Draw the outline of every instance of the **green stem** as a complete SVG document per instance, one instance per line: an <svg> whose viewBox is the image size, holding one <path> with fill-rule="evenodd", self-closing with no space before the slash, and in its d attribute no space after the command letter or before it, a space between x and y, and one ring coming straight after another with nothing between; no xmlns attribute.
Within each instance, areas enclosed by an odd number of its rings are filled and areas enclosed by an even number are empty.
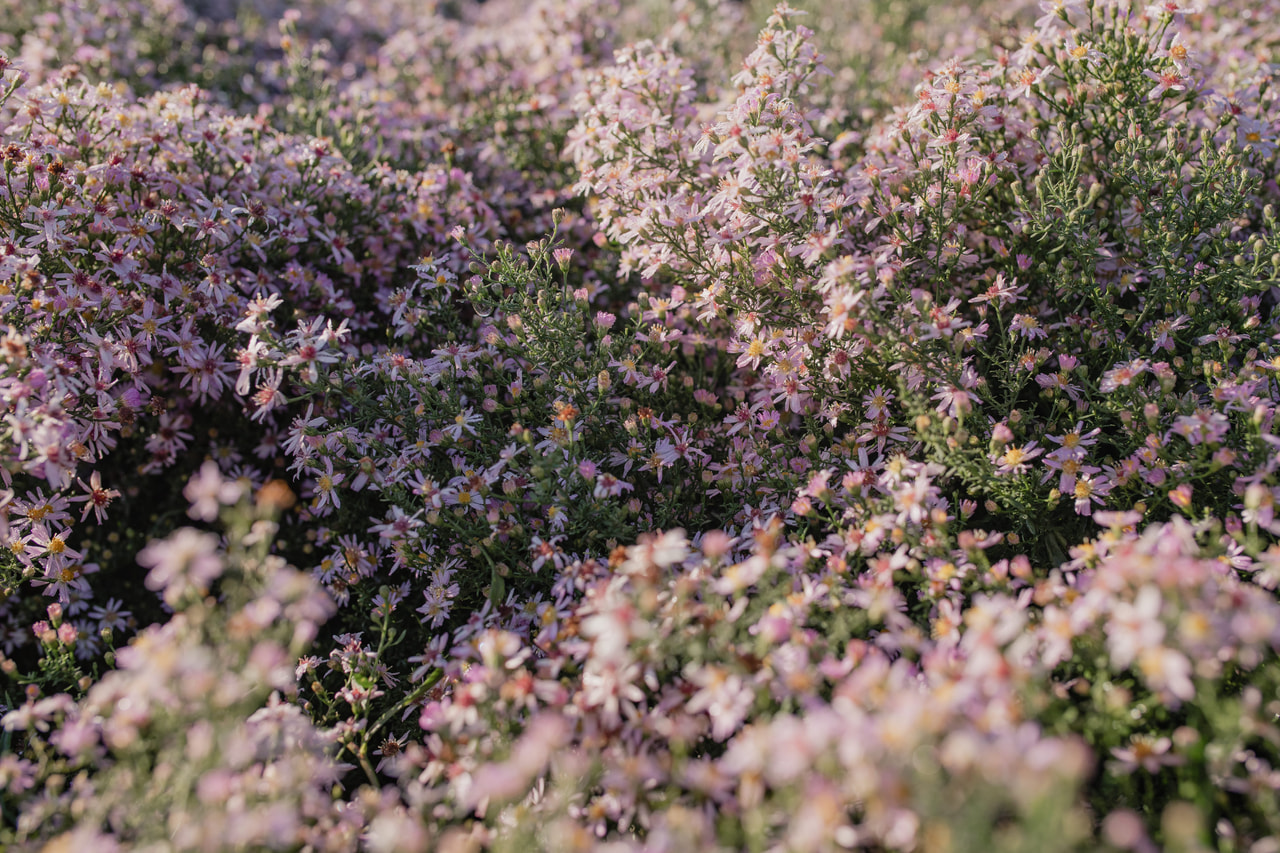
<svg viewBox="0 0 1280 853"><path fill-rule="evenodd" d="M387 710L366 732L366 742L378 731L389 722L394 715L411 706L439 682L443 676L443 670L437 668L427 675L422 682L410 694Z"/></svg>
<svg viewBox="0 0 1280 853"><path fill-rule="evenodd" d="M437 668L427 675L422 682L410 694L387 710L375 723L364 732L359 750L354 754L372 785L379 786L377 776L368 757L368 747L374 736L381 729L398 713L411 706L443 678L443 670Z"/></svg>

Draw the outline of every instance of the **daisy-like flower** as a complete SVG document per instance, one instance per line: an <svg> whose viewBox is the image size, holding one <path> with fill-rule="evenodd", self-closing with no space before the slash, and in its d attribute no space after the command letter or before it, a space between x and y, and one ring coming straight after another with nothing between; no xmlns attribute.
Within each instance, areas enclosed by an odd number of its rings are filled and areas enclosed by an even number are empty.
<svg viewBox="0 0 1280 853"><path fill-rule="evenodd" d="M1106 496L1111 490L1112 484L1105 476L1097 478L1092 474L1084 473L1077 478L1073 490L1076 511L1079 515L1088 516L1092 514L1094 504L1102 505Z"/></svg>
<svg viewBox="0 0 1280 853"><path fill-rule="evenodd" d="M1047 337L1047 332L1035 317L1027 314L1016 314L1010 325L1010 334L1019 336L1027 340L1031 340Z"/></svg>
<svg viewBox="0 0 1280 853"><path fill-rule="evenodd" d="M77 478L77 483L86 491L87 495L71 498L72 502L85 502L81 518L82 522L86 520L89 513L93 512L98 523L104 523L106 516L106 508L116 498L120 497L120 491L113 489L106 489L102 486L100 473L96 470L91 473L89 484Z"/></svg>
<svg viewBox="0 0 1280 853"><path fill-rule="evenodd" d="M221 506L233 504L240 499L243 492L242 483L224 478L216 462L208 459L191 479L185 488L183 494L191 504L187 514L192 518L203 521L211 521L217 518ZM96 471L91 478L90 485L101 486Z"/></svg>
<svg viewBox="0 0 1280 853"><path fill-rule="evenodd" d="M1074 428L1060 436L1050 435L1046 437L1061 447L1053 452L1049 455L1058 460L1069 459L1083 460L1086 455L1084 448L1094 445L1100 432L1098 427L1086 433L1083 430L1083 422L1077 422Z"/></svg>
<svg viewBox="0 0 1280 853"><path fill-rule="evenodd" d="M1180 700L1188 701L1195 697L1195 688L1191 677L1192 671L1190 662L1182 652L1160 645L1145 649L1138 655L1137 668L1149 686L1159 694L1164 702L1176 708Z"/></svg>
<svg viewBox="0 0 1280 853"><path fill-rule="evenodd" d="M1141 512L1130 510L1122 511L1099 511L1093 514L1094 521L1104 527L1122 530L1126 528L1131 528L1141 522L1143 516Z"/></svg>
<svg viewBox="0 0 1280 853"><path fill-rule="evenodd" d="M1148 331L1152 338L1152 352L1155 353L1161 350L1173 351L1174 347L1173 333L1189 323L1190 317L1184 314L1172 319L1164 318L1153 323Z"/></svg>
<svg viewBox="0 0 1280 853"><path fill-rule="evenodd" d="M1230 327L1225 325L1219 327L1214 333L1202 336L1197 339L1197 344L1202 346L1213 343L1226 344L1232 343L1244 339L1244 335L1235 333Z"/></svg>
<svg viewBox="0 0 1280 853"><path fill-rule="evenodd" d="M451 614L452 608L452 597L447 594L447 589L434 585L424 591L425 602L417 608L416 612L422 614L426 623L432 628L439 628Z"/></svg>
<svg viewBox="0 0 1280 853"><path fill-rule="evenodd" d="M1016 279L1006 281L1002 273L997 275L995 281L981 294L969 300L972 304L979 304L992 302L1000 306L1011 304L1019 300L1019 295L1026 289L1026 285L1018 286Z"/></svg>
<svg viewBox="0 0 1280 853"><path fill-rule="evenodd" d="M1157 0L1145 7L1145 14L1151 17L1156 18L1166 15L1171 16L1193 14L1199 13L1202 9L1202 5L1197 2L1178 2L1178 0Z"/></svg>
<svg viewBox="0 0 1280 853"><path fill-rule="evenodd" d="M115 598L111 598L103 605L94 607L89 613L89 617L99 623L99 630L109 628L114 631L124 631L128 626L128 620L133 614L124 608L122 602Z"/></svg>
<svg viewBox="0 0 1280 853"><path fill-rule="evenodd" d="M1074 31L1068 35L1063 47L1068 57L1074 61L1087 63L1094 66L1101 64L1104 55L1097 49L1088 44L1078 41L1078 32Z"/></svg>
<svg viewBox="0 0 1280 853"><path fill-rule="evenodd" d="M259 382L258 386L251 399L254 405L254 410L250 417L254 421L263 422L269 413L286 403L286 398L279 388L283 375L282 369L265 370L263 380Z"/></svg>
<svg viewBox="0 0 1280 853"><path fill-rule="evenodd" d="M449 487L443 491L444 502L450 506L456 506L465 509L474 509L483 505L483 500L480 495L471 489L469 484L464 484L459 487Z"/></svg>
<svg viewBox="0 0 1280 853"><path fill-rule="evenodd" d="M244 318L235 327L236 331L256 336L259 333L272 327L273 323L270 317L271 313L284 302L279 295L271 294L265 296L258 294L249 304L244 312Z"/></svg>
<svg viewBox="0 0 1280 853"><path fill-rule="evenodd" d="M755 414L762 408L763 404L758 402L752 405L742 402L724 418L724 422L729 428L727 435L731 436L740 431L745 427L749 427L754 419Z"/></svg>
<svg viewBox="0 0 1280 853"><path fill-rule="evenodd" d="M1025 68L1013 75L1013 84L1009 92L1010 98L1030 97L1034 88L1053 70L1053 66L1047 66L1038 70L1030 68Z"/></svg>
<svg viewBox="0 0 1280 853"><path fill-rule="evenodd" d="M385 767L396 760L401 754L408 741L408 733L393 737L388 737L384 739L379 747L374 750L374 755L381 757L375 768L375 772L381 773Z"/></svg>
<svg viewBox="0 0 1280 853"><path fill-rule="evenodd" d="M894 400L895 395L879 385L868 394L863 397L863 403L865 407L865 416L868 421L873 421L887 416L890 403Z"/></svg>
<svg viewBox="0 0 1280 853"><path fill-rule="evenodd" d="M150 570L145 580L148 589L162 592L165 602L175 607L183 596L192 590L202 595L216 577L222 574L224 564L218 552L218 540L215 536L188 528L181 528L165 540L153 542L139 553L137 559L139 564Z"/></svg>
<svg viewBox="0 0 1280 853"><path fill-rule="evenodd" d="M953 417L959 417L971 412L973 405L973 397L966 388L951 385L947 385L932 395L931 399L939 401L935 409L940 414L944 414Z"/></svg>
<svg viewBox="0 0 1280 853"><path fill-rule="evenodd" d="M1177 418L1170 433L1183 436L1193 447L1203 443L1218 444L1225 438L1230 429L1229 419L1223 414L1201 407L1192 415Z"/></svg>
<svg viewBox="0 0 1280 853"><path fill-rule="evenodd" d="M473 435L477 434L474 425L482 420L482 416L473 412L468 406L455 416L453 423L442 431L456 441L461 439L464 432Z"/></svg>
<svg viewBox="0 0 1280 853"><path fill-rule="evenodd" d="M1149 363L1144 359L1137 359L1131 362L1118 364L1111 370L1104 373L1099 388L1104 393L1109 393L1121 387L1129 386L1138 377L1150 369Z"/></svg>
<svg viewBox="0 0 1280 853"><path fill-rule="evenodd" d="M1071 383L1069 374L1062 371L1050 374L1039 374L1034 378L1041 388L1056 392L1060 391L1066 394L1068 398L1074 402L1081 399L1081 387Z"/></svg>
<svg viewBox="0 0 1280 853"><path fill-rule="evenodd" d="M630 356L625 355L617 360L611 360L608 366L619 369L623 384L630 385L636 384L641 378L635 359Z"/></svg>
<svg viewBox="0 0 1280 853"><path fill-rule="evenodd" d="M55 575L67 566L82 558L81 553L69 547L66 542L72 531L68 529L52 534L46 525L37 525L27 538L27 542L43 551L41 557L47 578Z"/></svg>
<svg viewBox="0 0 1280 853"><path fill-rule="evenodd" d="M632 484L623 481L611 474L607 472L599 474L593 490L593 496L598 499L620 496L625 491L629 491L634 488Z"/></svg>
<svg viewBox="0 0 1280 853"><path fill-rule="evenodd" d="M1192 55L1183 40L1182 33L1178 32L1174 36L1167 48L1162 48L1156 55L1170 60L1174 65L1177 71L1184 76L1188 75L1189 70L1195 67Z"/></svg>
<svg viewBox="0 0 1280 853"><path fill-rule="evenodd" d="M647 387L648 392L654 393L665 389L671 374L674 370L676 365L674 361L665 367L653 366L646 375L641 376L638 385L643 388Z"/></svg>
<svg viewBox="0 0 1280 853"><path fill-rule="evenodd" d="M427 505L435 509L441 509L444 504L444 495L439 483L427 477L420 471L414 471L409 485L413 493L422 497Z"/></svg>
<svg viewBox="0 0 1280 853"><path fill-rule="evenodd" d="M1158 773L1164 767L1182 764L1180 757L1169 753L1172 742L1168 737L1155 738L1148 735L1137 734L1132 736L1128 747L1112 749L1112 755L1116 760L1115 768L1119 773L1128 774L1140 768L1151 774Z"/></svg>
<svg viewBox="0 0 1280 853"><path fill-rule="evenodd" d="M341 504L338 492L335 487L344 481L346 475L334 472L332 459L325 457L324 462L324 469L317 478L315 486L315 504L314 509L318 511L331 504L335 508L340 508Z"/></svg>
<svg viewBox="0 0 1280 853"><path fill-rule="evenodd" d="M1041 18L1036 21L1036 28L1043 32L1055 26L1059 26L1069 21L1072 14L1077 15L1081 13L1083 5L1082 0L1041 0L1039 7L1044 14Z"/></svg>
<svg viewBox="0 0 1280 853"><path fill-rule="evenodd" d="M1033 441L1021 447L1009 445L1003 454L994 458L993 462L997 465L996 474L1000 476L1024 473L1027 469L1027 463L1031 460L1042 454L1043 450Z"/></svg>
<svg viewBox="0 0 1280 853"><path fill-rule="evenodd" d="M884 417L865 422L861 426L862 432L858 437L857 442L867 444L875 442L877 452L883 452L887 443L902 443L907 441L908 435L905 427L892 424L888 419Z"/></svg>
<svg viewBox="0 0 1280 853"><path fill-rule="evenodd" d="M741 354L735 363L737 367L749 367L754 370L758 368L762 359L767 355L773 341L765 330L761 330L757 335L744 345L741 341L736 341L730 344L730 352L740 352Z"/></svg>
<svg viewBox="0 0 1280 853"><path fill-rule="evenodd" d="M1059 491L1064 494L1073 494L1078 477L1083 474L1091 475L1100 473L1101 469L1096 466L1086 465L1078 458L1055 455L1063 453L1061 448L1043 458L1047 470L1040 482L1048 482L1057 471L1059 477L1058 484Z"/></svg>
<svg viewBox="0 0 1280 853"><path fill-rule="evenodd" d="M38 245L42 243L51 248L56 247L65 236L62 220L70 215L70 210L60 206L57 201L50 200L39 206L32 205L27 208L28 218L33 221L24 223L23 227L40 233L29 242L33 245Z"/></svg>
<svg viewBox="0 0 1280 853"><path fill-rule="evenodd" d="M1176 69L1158 71L1144 70L1143 75L1157 82L1146 94L1147 100L1157 100L1164 97L1169 91L1180 92L1185 91L1187 78Z"/></svg>

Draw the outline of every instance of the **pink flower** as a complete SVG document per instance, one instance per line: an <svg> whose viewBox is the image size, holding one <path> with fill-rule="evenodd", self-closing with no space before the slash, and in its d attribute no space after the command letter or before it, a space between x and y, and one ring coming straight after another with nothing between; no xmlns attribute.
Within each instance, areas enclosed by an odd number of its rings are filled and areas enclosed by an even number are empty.
<svg viewBox="0 0 1280 853"><path fill-rule="evenodd" d="M181 528L166 539L151 543L138 556L138 563L150 570L145 580L147 588L162 592L165 601L171 606L177 606L189 590L201 594L207 591L211 582L223 573L223 561L217 550L218 540L212 535L189 528Z"/></svg>
<svg viewBox="0 0 1280 853"><path fill-rule="evenodd" d="M1047 66L1037 70L1030 68L1025 68L1013 75L1013 83L1009 91L1009 96L1014 99L1021 97L1030 97L1035 87L1053 70L1053 66Z"/></svg>
<svg viewBox="0 0 1280 853"><path fill-rule="evenodd" d="M1174 16L1200 13L1203 5L1199 2L1178 2L1178 0L1157 0L1146 6L1144 12L1151 17Z"/></svg>
<svg viewBox="0 0 1280 853"><path fill-rule="evenodd" d="M531 541L530 550L534 558L531 564L531 570L536 573L547 563L551 562L557 570L563 568L566 556L557 544L564 539L564 535L555 535L544 541L540 536L534 535Z"/></svg>
<svg viewBox="0 0 1280 853"><path fill-rule="evenodd" d="M1229 420L1224 414L1200 407L1193 415L1177 417L1171 432L1183 436L1193 447L1202 443L1214 445L1221 443L1231 428Z"/></svg>
<svg viewBox="0 0 1280 853"><path fill-rule="evenodd" d="M1143 71L1143 75L1157 82L1147 93L1146 97L1150 100L1160 99L1169 91L1180 92L1186 90L1186 78L1176 69L1157 72L1148 69Z"/></svg>
<svg viewBox="0 0 1280 853"><path fill-rule="evenodd" d="M324 469L319 471L314 486L314 510L319 511L324 510L331 505L335 508L341 508L339 493L336 487L344 481L345 475L341 473L335 473L333 469L333 460L329 457L324 457Z"/></svg>
<svg viewBox="0 0 1280 853"><path fill-rule="evenodd" d="M632 490L635 486L619 479L611 473L605 472L598 476L593 492L593 496L599 499L620 496L623 492Z"/></svg>
<svg viewBox="0 0 1280 853"><path fill-rule="evenodd" d="M1108 645L1112 665L1118 669L1127 668L1132 661L1147 650L1156 647L1163 640L1166 628L1160 620L1162 600L1159 590L1147 584L1141 588L1132 603L1125 601L1118 602L1113 609L1107 625Z"/></svg>
<svg viewBox="0 0 1280 853"><path fill-rule="evenodd" d="M993 462L997 465L996 474L1002 476L1026 472L1028 462L1038 456L1044 451L1033 441L1021 447L1009 446L1002 455L994 458Z"/></svg>
<svg viewBox="0 0 1280 853"><path fill-rule="evenodd" d="M1155 737L1140 734L1132 736L1128 747L1111 749L1112 754L1117 760L1115 767L1118 772L1128 774L1139 768L1154 775L1167 766L1174 766L1182 763L1181 758L1168 753L1173 743L1168 737Z"/></svg>
<svg viewBox="0 0 1280 853"><path fill-rule="evenodd" d="M1195 689L1191 679L1191 664L1185 655L1178 651L1162 646L1152 646L1141 651L1138 657L1138 668L1149 686L1163 696L1166 702L1175 708L1178 704L1177 700L1188 701L1195 697Z"/></svg>
<svg viewBox="0 0 1280 853"><path fill-rule="evenodd" d="M113 489L103 489L101 482L101 474L95 470L91 475L88 485L82 480L77 479L77 483L88 493L83 496L72 498L72 502L84 502L85 506L81 518L82 522L86 520L89 513L93 512L98 523L102 524L106 519L106 509L114 499L120 497L120 491Z"/></svg>
<svg viewBox="0 0 1280 853"><path fill-rule="evenodd" d="M208 522L216 519L222 505L231 505L240 499L244 489L242 483L224 478L216 462L207 460L184 488L183 494L191 504L187 513L191 518ZM92 478L97 478L96 471Z"/></svg>

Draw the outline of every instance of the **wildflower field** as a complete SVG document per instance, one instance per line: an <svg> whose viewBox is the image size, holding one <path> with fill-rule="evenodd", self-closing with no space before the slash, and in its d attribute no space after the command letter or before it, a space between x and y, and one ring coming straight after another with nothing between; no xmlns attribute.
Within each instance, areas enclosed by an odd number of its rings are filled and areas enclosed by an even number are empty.
<svg viewBox="0 0 1280 853"><path fill-rule="evenodd" d="M260 0L0 0L0 849L19 851L922 851L1202 851L1280 853L1280 186L1280 0L813 0L803 9L729 0Z"/></svg>

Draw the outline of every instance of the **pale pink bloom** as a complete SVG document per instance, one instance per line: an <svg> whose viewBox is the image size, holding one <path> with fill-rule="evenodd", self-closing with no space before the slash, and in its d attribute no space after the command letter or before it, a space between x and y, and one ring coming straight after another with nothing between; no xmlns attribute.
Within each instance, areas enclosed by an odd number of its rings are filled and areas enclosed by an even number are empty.
<svg viewBox="0 0 1280 853"><path fill-rule="evenodd" d="M1171 432L1182 436L1193 446L1201 444L1219 444L1225 438L1230 429L1230 421L1224 414L1200 407L1193 415L1177 417Z"/></svg>
<svg viewBox="0 0 1280 853"><path fill-rule="evenodd" d="M218 541L213 535L186 528L181 528L166 539L153 542L137 555L139 564L150 569L145 581L148 589L162 592L165 602L175 607L189 590L202 594L207 591L210 583L223 572L223 561L217 550Z"/></svg>
<svg viewBox="0 0 1280 853"><path fill-rule="evenodd" d="M1009 445L1003 453L992 460L997 467L995 472L999 476L1024 473L1027 468L1027 463L1038 456L1044 451L1033 441L1021 447Z"/></svg>
<svg viewBox="0 0 1280 853"><path fill-rule="evenodd" d="M878 386L862 398L865 409L864 413L867 420L872 421L887 416L889 412L889 407L895 397L894 393Z"/></svg>
<svg viewBox="0 0 1280 853"><path fill-rule="evenodd" d="M1194 698L1195 690L1191 677L1192 670L1190 662L1183 653L1163 646L1154 646L1143 649L1138 656L1138 667L1147 683L1151 688L1164 696L1166 702L1175 707L1179 704L1176 700L1188 701Z"/></svg>
<svg viewBox="0 0 1280 853"><path fill-rule="evenodd" d="M1020 336L1026 340L1033 340L1047 337L1047 332L1035 317L1027 314L1016 314L1013 318L1010 325L1010 334Z"/></svg>
<svg viewBox="0 0 1280 853"><path fill-rule="evenodd" d="M762 577L769 566L769 560L758 553L743 561L724 568L718 578L712 583L712 587L716 593L727 596L741 592L753 585Z"/></svg>
<svg viewBox="0 0 1280 853"><path fill-rule="evenodd" d="M1079 633L1070 613L1051 604L1044 608L1040 634L1042 642L1042 656L1046 666L1052 667L1071 657L1073 640Z"/></svg>
<svg viewBox="0 0 1280 853"><path fill-rule="evenodd" d="M1196 14L1202 11L1203 7L1201 2L1190 2L1175 0L1157 0L1146 6L1144 12L1151 17L1158 17L1166 15L1173 16L1192 14Z"/></svg>
<svg viewBox="0 0 1280 853"><path fill-rule="evenodd" d="M230 505L239 500L245 488L240 482L224 478L216 462L207 460L184 488L183 494L191 504L187 512L191 518L208 522L216 519L222 505Z"/></svg>
<svg viewBox="0 0 1280 853"><path fill-rule="evenodd" d="M1155 81L1155 85L1145 94L1149 100L1161 99L1168 91L1180 92L1186 89L1187 79L1176 69L1157 72L1148 69L1143 71L1143 75Z"/></svg>
<svg viewBox="0 0 1280 853"><path fill-rule="evenodd" d="M1130 773L1139 768L1150 774L1157 773L1164 767L1183 763L1179 757L1169 753L1173 742L1167 737L1154 737L1139 734L1132 736L1128 747L1111 749L1112 754L1117 760L1115 767L1121 773Z"/></svg>
<svg viewBox="0 0 1280 853"><path fill-rule="evenodd" d="M1158 589L1150 585L1145 585L1138 592L1133 602L1121 601L1114 606L1106 627L1111 664L1118 669L1127 668L1140 654L1159 645L1164 638L1166 629L1160 618L1162 598Z"/></svg>
<svg viewBox="0 0 1280 853"><path fill-rule="evenodd" d="M324 469L318 473L314 487L315 496L314 509L318 511L326 509L331 503L334 508L341 508L339 491L335 488L345 480L345 473L334 473L332 457L324 457Z"/></svg>
<svg viewBox="0 0 1280 853"><path fill-rule="evenodd" d="M566 556L560 548L558 543L564 539L564 535L555 535L546 540L534 534L531 541L530 551L534 558L531 564L531 570L536 573L549 562L558 570L563 568Z"/></svg>
<svg viewBox="0 0 1280 853"><path fill-rule="evenodd" d="M618 497L625 491L629 491L634 488L632 484L624 482L609 472L604 472L597 477L593 492L593 496L599 499L610 497Z"/></svg>
<svg viewBox="0 0 1280 853"><path fill-rule="evenodd" d="M264 422L268 414L287 402L285 396L279 389L283 376L283 370L277 369L265 371L265 378L259 384L251 399L255 407L250 418L257 422Z"/></svg>
<svg viewBox="0 0 1280 853"><path fill-rule="evenodd" d="M1075 509L1078 514L1084 516L1091 516L1095 504L1102 505L1105 498L1113 488L1113 484L1104 476L1097 477L1092 473L1081 473L1077 479L1072 490L1075 502Z"/></svg>
<svg viewBox="0 0 1280 853"><path fill-rule="evenodd" d="M737 731L749 713L755 698L754 693L742 680L739 675L713 665L692 668L687 675L690 682L700 688L687 702L685 708L690 713L706 712L711 722L711 736L718 741L723 741Z"/></svg>
<svg viewBox="0 0 1280 853"><path fill-rule="evenodd" d="M602 661L592 657L582 675L582 702L584 707L595 711L607 729L616 729L621 725L624 717L630 722L640 718L640 706L646 695L638 682L642 675L641 667L636 662L620 663L612 659Z"/></svg>
<svg viewBox="0 0 1280 853"><path fill-rule="evenodd" d="M678 564L685 559L689 552L689 544L682 529L678 528L655 535L643 536L638 544L627 549L627 558L622 567L623 572L645 571L651 566L665 569Z"/></svg>
<svg viewBox="0 0 1280 853"><path fill-rule="evenodd" d="M106 509L114 499L120 497L120 491L113 489L103 489L100 472L92 471L88 485L78 478L77 483L88 493L83 496L72 498L72 502L84 502L85 506L81 518L82 523L86 520L89 513L93 512L98 523L103 523L106 518Z"/></svg>
<svg viewBox="0 0 1280 853"><path fill-rule="evenodd" d="M464 433L472 435L478 434L474 425L482 421L483 416L474 412L468 406L453 418L453 423L442 431L456 441L461 439Z"/></svg>

